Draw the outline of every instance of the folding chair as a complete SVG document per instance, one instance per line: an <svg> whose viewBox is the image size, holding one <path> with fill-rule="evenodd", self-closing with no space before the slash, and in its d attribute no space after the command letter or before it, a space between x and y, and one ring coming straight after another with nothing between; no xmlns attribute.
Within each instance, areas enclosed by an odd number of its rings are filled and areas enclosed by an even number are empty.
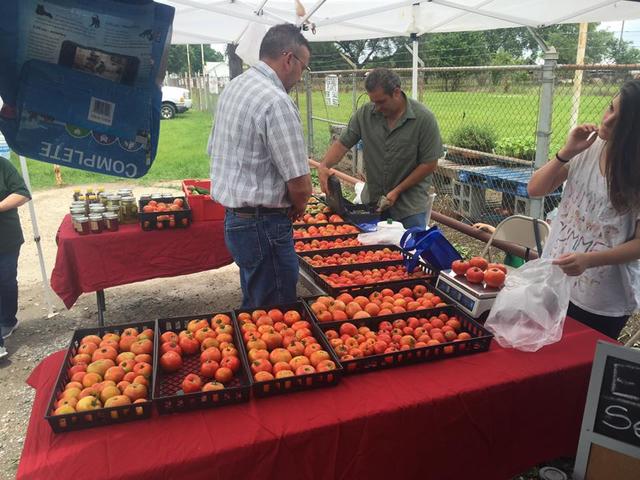
<svg viewBox="0 0 640 480"><path fill-rule="evenodd" d="M491 261L490 250L491 245L494 240L501 240L513 243L526 248L525 260L528 260L530 250L535 249L540 257L542 253L542 248L549 234L550 228L548 224L541 220L521 215L514 215L506 218L498 224L481 255Z"/></svg>

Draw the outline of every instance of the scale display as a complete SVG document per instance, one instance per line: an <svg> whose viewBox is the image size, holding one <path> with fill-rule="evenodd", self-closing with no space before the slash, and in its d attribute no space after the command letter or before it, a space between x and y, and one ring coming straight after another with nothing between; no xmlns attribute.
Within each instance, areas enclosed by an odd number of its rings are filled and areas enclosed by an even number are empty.
<svg viewBox="0 0 640 480"><path fill-rule="evenodd" d="M464 277L456 275L453 271L448 270L441 271L437 280L436 288L467 313L474 318L479 319L487 316L500 289L486 286L482 284L473 284L467 281Z"/></svg>

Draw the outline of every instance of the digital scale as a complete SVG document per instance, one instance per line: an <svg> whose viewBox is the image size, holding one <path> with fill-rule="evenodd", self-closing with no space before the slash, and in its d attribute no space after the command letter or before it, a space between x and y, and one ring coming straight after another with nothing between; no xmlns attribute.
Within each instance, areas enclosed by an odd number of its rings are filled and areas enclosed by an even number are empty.
<svg viewBox="0 0 640 480"><path fill-rule="evenodd" d="M476 284L468 282L464 276L455 274L452 270L448 269L440 272L436 282L436 289L451 301L458 305L460 309L475 319L484 321L487 317L497 295L500 290L499 288L489 287L482 284Z"/></svg>

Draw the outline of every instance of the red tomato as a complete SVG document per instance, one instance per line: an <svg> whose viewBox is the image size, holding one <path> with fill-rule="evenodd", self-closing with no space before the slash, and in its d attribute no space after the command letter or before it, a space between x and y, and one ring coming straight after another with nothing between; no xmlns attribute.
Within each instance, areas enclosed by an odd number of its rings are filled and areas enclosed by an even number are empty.
<svg viewBox="0 0 640 480"><path fill-rule="evenodd" d="M501 270L497 268L489 268L484 273L484 280L487 285L493 287L497 288L501 287L504 283L506 277L505 273Z"/></svg>
<svg viewBox="0 0 640 480"><path fill-rule="evenodd" d="M198 352L200 348L200 343L194 338L192 338L185 336L179 340L179 345L184 353L184 354L189 355L194 354Z"/></svg>
<svg viewBox="0 0 640 480"><path fill-rule="evenodd" d="M217 347L209 347L201 353L200 358L200 362L204 362L208 360L212 360L218 362L220 362L222 355L220 351Z"/></svg>
<svg viewBox="0 0 640 480"><path fill-rule="evenodd" d="M161 356L160 360L160 364L163 370L169 372L173 372L179 370L182 365L182 358L177 352L173 351L168 351Z"/></svg>
<svg viewBox="0 0 640 480"><path fill-rule="evenodd" d="M271 372L272 368L272 366L269 360L263 358L259 358L251 362L251 363L250 367L253 373L254 374L260 371L266 371Z"/></svg>
<svg viewBox="0 0 640 480"><path fill-rule="evenodd" d="M173 341L169 341L171 342L164 342L161 346L160 350L161 354L163 354L169 351L174 351L179 354L181 354L182 350L180 346L175 342Z"/></svg>
<svg viewBox="0 0 640 480"><path fill-rule="evenodd" d="M496 268L502 271L506 274L507 274L507 269L505 265L500 263L489 263L487 269Z"/></svg>
<svg viewBox="0 0 640 480"><path fill-rule="evenodd" d="M200 391L202 387L202 380L198 375L194 374L188 374L184 379L181 386L184 393L186 394Z"/></svg>
<svg viewBox="0 0 640 480"><path fill-rule="evenodd" d="M482 270L486 270L488 266L488 261L482 257L476 256L477 257L473 257L469 260L469 264L473 267L477 267Z"/></svg>
<svg viewBox="0 0 640 480"><path fill-rule="evenodd" d="M215 373L215 380L218 382L225 384L233 379L233 372L230 368L224 367L221 366Z"/></svg>
<svg viewBox="0 0 640 480"><path fill-rule="evenodd" d="M207 360L201 364L200 370L200 374L205 377L209 377L210 378L214 376L219 367L218 362L213 360Z"/></svg>
<svg viewBox="0 0 640 480"><path fill-rule="evenodd" d="M484 278L484 272L478 267L474 266L474 267L469 268L466 273L465 276L468 282L477 284L482 283L482 282Z"/></svg>
<svg viewBox="0 0 640 480"><path fill-rule="evenodd" d="M466 271L471 267L470 263L467 261L461 260L457 260L452 263L451 267L455 274L458 275L465 275Z"/></svg>
<svg viewBox="0 0 640 480"><path fill-rule="evenodd" d="M238 357L232 356L228 356L221 359L220 363L220 367L228 368L229 369L233 372L237 372L239 370L240 366L240 361Z"/></svg>

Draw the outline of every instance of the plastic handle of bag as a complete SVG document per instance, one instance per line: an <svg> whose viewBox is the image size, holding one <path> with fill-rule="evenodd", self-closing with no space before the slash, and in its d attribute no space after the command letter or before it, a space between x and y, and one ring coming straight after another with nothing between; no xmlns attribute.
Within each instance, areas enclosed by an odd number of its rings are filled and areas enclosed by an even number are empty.
<svg viewBox="0 0 640 480"><path fill-rule="evenodd" d="M535 218L533 220L533 224L534 236L536 244L539 259L542 255L542 247L539 228L539 220Z"/></svg>
<svg viewBox="0 0 640 480"><path fill-rule="evenodd" d="M408 251L415 249L416 244L421 240L417 238L419 233L425 233L425 231L419 227L411 227L404 232L401 238L400 243L400 247Z"/></svg>

